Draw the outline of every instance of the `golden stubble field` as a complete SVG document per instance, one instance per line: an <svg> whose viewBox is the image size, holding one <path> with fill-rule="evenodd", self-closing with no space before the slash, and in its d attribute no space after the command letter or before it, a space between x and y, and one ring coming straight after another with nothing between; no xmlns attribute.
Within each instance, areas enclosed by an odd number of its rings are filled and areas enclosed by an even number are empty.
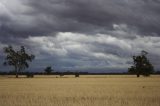
<svg viewBox="0 0 160 106"><path fill-rule="evenodd" d="M64 78L57 78L54 76L49 76L45 77L41 76L37 76L34 78L18 78L20 79L12 78L0 77L0 106L160 106L160 76L152 76L148 78L144 77L137 78L134 76L80 76L80 78L75 78L72 76L64 76Z"/></svg>

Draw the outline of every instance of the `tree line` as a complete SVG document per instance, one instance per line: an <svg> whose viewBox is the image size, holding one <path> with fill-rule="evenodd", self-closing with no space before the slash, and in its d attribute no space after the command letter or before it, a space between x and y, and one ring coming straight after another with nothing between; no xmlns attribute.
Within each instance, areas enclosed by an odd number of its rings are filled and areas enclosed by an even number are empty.
<svg viewBox="0 0 160 106"><path fill-rule="evenodd" d="M7 46L9 47L4 47L5 59L4 63L3 63L5 66L10 65L8 66L12 66L14 67L14 71L17 79L20 73L21 72L27 68L29 68L29 62L31 62L35 59L35 55L27 53L24 46L22 46L21 45L20 50L16 50L11 46ZM128 73L132 74L136 74L138 78L139 76L140 78L140 75L146 76L150 76L154 71L154 67L153 66L147 57L148 52L144 51L142 51L140 55L137 55L132 57L133 59L133 65L129 68L128 69ZM44 70L47 75L51 74L54 71L51 66L49 66L44 69ZM27 77L33 77L33 75L29 73L27 73ZM79 73L77 71L75 74L75 77L79 77ZM61 73L60 72L60 76L62 76L65 74Z"/></svg>

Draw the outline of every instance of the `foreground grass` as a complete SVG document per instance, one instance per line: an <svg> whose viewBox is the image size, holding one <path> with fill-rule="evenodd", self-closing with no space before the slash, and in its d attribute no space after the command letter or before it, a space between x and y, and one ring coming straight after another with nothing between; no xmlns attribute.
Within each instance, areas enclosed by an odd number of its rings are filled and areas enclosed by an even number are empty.
<svg viewBox="0 0 160 106"><path fill-rule="evenodd" d="M48 78L43 78L39 76L36 77L38 78L22 78L18 79L14 78L0 78L0 106L160 106L160 77L158 76L153 76L149 78L140 77L142 78L136 78L132 76L109 76L111 77L105 76L95 76L97 77L91 76L81 76L81 78L66 77L64 78L53 78L55 77L51 76Z"/></svg>

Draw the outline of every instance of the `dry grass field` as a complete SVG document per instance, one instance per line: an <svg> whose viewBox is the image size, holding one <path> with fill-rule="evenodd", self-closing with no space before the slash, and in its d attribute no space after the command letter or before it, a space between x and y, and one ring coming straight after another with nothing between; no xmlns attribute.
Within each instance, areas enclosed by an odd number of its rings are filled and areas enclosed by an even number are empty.
<svg viewBox="0 0 160 106"><path fill-rule="evenodd" d="M54 76L37 76L34 78L18 78L20 79L12 78L0 77L0 106L160 106L160 76L152 76L147 78L145 77L136 78L136 76L108 76L102 75L104 76L80 76L80 78L75 78L72 76L65 76L62 78L57 78Z"/></svg>

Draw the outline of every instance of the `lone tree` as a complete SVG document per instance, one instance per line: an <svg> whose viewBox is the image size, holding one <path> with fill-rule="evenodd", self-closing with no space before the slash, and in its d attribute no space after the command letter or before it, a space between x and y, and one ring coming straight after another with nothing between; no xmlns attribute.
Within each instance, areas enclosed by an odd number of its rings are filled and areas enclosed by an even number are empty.
<svg viewBox="0 0 160 106"><path fill-rule="evenodd" d="M26 68L30 67L29 66L28 62L31 62L35 57L35 56L31 54L32 55L27 54L25 50L25 47L23 46L21 46L20 50L17 50L17 51L12 48L12 46L9 46L4 48L4 52L6 55L6 56L5 60L4 65L9 65L14 67L15 75L16 73L16 78L18 78L19 72L25 69Z"/></svg>
<svg viewBox="0 0 160 106"><path fill-rule="evenodd" d="M133 56L133 66L131 66L128 70L129 73L136 74L138 78L140 75L146 76L150 76L150 74L154 72L154 67L153 66L148 59L147 56L148 53L145 51L141 51L141 54L137 56Z"/></svg>
<svg viewBox="0 0 160 106"><path fill-rule="evenodd" d="M52 66L47 66L49 67L46 67L44 71L47 73L45 74L51 74L52 70L53 71L51 67Z"/></svg>

